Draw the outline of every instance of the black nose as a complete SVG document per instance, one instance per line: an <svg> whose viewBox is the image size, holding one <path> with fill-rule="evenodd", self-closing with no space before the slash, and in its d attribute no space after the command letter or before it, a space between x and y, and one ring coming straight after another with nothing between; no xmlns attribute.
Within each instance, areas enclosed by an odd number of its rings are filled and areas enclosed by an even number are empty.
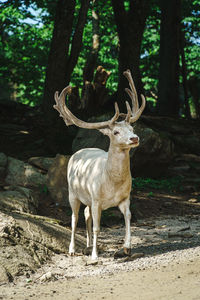
<svg viewBox="0 0 200 300"><path fill-rule="evenodd" d="M139 138L137 137L133 137L129 139L134 143L138 143L139 142Z"/></svg>

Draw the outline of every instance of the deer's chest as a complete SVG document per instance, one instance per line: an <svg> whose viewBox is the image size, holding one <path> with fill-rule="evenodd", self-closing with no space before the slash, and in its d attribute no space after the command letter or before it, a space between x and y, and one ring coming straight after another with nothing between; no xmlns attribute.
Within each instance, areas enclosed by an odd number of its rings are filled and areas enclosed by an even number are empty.
<svg viewBox="0 0 200 300"><path fill-rule="evenodd" d="M106 186L102 187L101 191L100 189L99 199L101 203L101 206L103 210L108 208L111 207L118 206L121 202L125 200L129 197L131 188L131 182L129 179L129 178L119 183L111 183Z"/></svg>

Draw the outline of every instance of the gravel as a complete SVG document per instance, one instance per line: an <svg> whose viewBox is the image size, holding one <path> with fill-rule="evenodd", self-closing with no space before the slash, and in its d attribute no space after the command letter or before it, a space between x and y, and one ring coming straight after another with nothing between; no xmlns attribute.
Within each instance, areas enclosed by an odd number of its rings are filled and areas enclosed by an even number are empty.
<svg viewBox="0 0 200 300"><path fill-rule="evenodd" d="M96 262L91 262L90 257L80 253L72 257L67 255L59 254L53 256L52 261L45 265L34 274L30 274L28 278L22 276L17 280L18 284L23 285L28 282L37 283L41 282L67 278L69 279L78 278L85 276L102 276L105 274L111 274L123 271L142 270L149 268L158 269L169 264L178 264L184 261L191 261L199 256L200 250L200 236L199 232L200 226L200 216L174 217L167 216L166 218L160 218L143 220L132 226L132 258L128 259L124 262L123 258L118 259L114 259L114 252L123 247L124 230L124 226L117 226L114 228L102 228L99 238L100 251L99 252L99 260ZM80 229L79 234L85 234L85 231Z"/></svg>

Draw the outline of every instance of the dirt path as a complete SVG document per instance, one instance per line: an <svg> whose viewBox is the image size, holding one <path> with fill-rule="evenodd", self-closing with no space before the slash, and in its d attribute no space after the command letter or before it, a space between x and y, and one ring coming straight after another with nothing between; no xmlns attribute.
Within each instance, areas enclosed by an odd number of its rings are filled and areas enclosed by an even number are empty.
<svg viewBox="0 0 200 300"><path fill-rule="evenodd" d="M177 264L170 264L166 267L163 266L159 269L151 268L143 270L138 270L127 272L120 272L109 275L90 277L75 279L66 279L58 281L35 285L33 286L29 285L25 287L1 287L0 291L1 295L1 299L14 299L18 300L35 299L47 299L64 300L69 299L73 300L84 299L119 299L150 300L164 299L167 300L179 300L177 299L186 300L200 300L200 259L195 259L192 261L184 262Z"/></svg>
<svg viewBox="0 0 200 300"><path fill-rule="evenodd" d="M124 235L124 226L120 226L102 229L99 239L101 249L98 262L92 264L88 256L81 254L73 257L63 254L55 254L50 262L45 264L35 273L31 274L27 272L22 276L16 277L13 283L0 286L0 299L11 300L11 299L20 300L38 299L43 300L51 299L60 300L109 299L160 300L200 300L200 294L200 216L177 217L169 216L162 218L144 220L132 226L132 250L133 256L127 260L123 258L114 259L113 254L117 250L122 246Z"/></svg>

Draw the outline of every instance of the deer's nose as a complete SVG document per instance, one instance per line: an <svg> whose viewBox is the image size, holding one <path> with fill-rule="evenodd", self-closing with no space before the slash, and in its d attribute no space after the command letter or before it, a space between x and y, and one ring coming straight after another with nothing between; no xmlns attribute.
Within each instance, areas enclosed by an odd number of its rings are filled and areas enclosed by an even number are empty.
<svg viewBox="0 0 200 300"><path fill-rule="evenodd" d="M139 138L137 137L134 137L130 138L130 141L134 143L138 143L139 142Z"/></svg>

